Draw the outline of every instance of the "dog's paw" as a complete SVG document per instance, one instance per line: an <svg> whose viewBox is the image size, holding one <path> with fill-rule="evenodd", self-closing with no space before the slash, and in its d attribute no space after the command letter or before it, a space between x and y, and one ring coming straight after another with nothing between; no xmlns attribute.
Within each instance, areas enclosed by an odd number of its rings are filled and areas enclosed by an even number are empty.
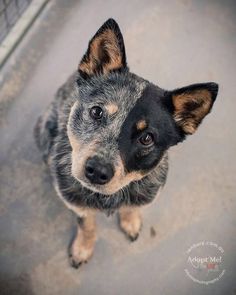
<svg viewBox="0 0 236 295"><path fill-rule="evenodd" d="M131 235L126 234L128 238L131 242L133 242L137 240L139 236L139 233L135 233L137 234Z"/></svg>
<svg viewBox="0 0 236 295"><path fill-rule="evenodd" d="M76 269L77 269L84 263L88 263L86 262L82 262L78 261L75 259L74 259L73 255L69 255L69 262L71 266L72 267Z"/></svg>
<svg viewBox="0 0 236 295"><path fill-rule="evenodd" d="M86 247L86 246L82 244L80 245L76 240L72 245L69 251L69 259L70 265L74 268L78 269L82 264L87 263L93 254L93 247Z"/></svg>
<svg viewBox="0 0 236 295"><path fill-rule="evenodd" d="M122 216L120 216L120 218L119 222L121 230L123 231L129 240L133 242L137 240L139 236L139 234L141 230L142 224L142 220L140 216L133 216L130 218L122 218Z"/></svg>

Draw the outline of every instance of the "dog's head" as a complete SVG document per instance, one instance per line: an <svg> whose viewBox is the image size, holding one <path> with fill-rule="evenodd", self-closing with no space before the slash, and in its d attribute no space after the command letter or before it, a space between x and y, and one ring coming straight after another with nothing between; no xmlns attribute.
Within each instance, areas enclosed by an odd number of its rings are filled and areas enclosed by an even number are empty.
<svg viewBox="0 0 236 295"><path fill-rule="evenodd" d="M91 40L86 53L79 64L78 96L70 112L67 130L72 150L72 175L89 189L105 194L112 194L127 186L130 182L139 180L148 174L157 166L165 152L170 147L185 139L186 135L193 134L205 116L209 113L216 98L218 90L218 85L214 83L195 84L172 91L167 91L129 72L127 65L123 38L117 23L110 18L99 30Z"/></svg>

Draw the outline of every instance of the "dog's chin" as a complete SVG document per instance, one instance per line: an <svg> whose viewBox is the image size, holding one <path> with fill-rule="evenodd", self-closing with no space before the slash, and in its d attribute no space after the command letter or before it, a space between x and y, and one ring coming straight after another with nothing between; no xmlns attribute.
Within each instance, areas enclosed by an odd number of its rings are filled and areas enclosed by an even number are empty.
<svg viewBox="0 0 236 295"><path fill-rule="evenodd" d="M84 180L74 176L79 183L84 187L96 193L98 193L109 196L110 195L112 195L118 192L121 189L119 189L115 191L113 191L107 190L105 186L103 185L98 185L96 186Z"/></svg>

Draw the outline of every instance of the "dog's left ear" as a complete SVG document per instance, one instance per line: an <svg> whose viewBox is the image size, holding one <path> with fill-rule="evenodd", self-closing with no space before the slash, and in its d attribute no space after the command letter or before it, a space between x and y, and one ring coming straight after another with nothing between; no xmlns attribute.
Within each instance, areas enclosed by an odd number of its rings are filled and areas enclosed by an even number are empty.
<svg viewBox="0 0 236 295"><path fill-rule="evenodd" d="M171 112L176 123L182 130L186 134L193 134L203 119L210 111L216 98L218 91L218 84L212 82L206 83L196 84L181 88L173 91L167 92L167 96L165 102L170 112Z"/></svg>
<svg viewBox="0 0 236 295"><path fill-rule="evenodd" d="M82 77L87 78L95 75L106 74L110 72L115 70L119 70L126 67L126 59L125 48L123 38L121 32L117 23L112 19L108 19L97 32L94 37L90 40L87 51L83 57L80 63L79 67L79 71Z"/></svg>

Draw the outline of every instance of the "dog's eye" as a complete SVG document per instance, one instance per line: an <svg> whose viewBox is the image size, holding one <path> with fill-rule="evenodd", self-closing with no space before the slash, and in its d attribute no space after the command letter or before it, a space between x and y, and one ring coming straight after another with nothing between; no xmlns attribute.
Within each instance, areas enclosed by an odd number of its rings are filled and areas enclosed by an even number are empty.
<svg viewBox="0 0 236 295"><path fill-rule="evenodd" d="M151 133L147 133L143 135L139 138L139 141L142 145L149 146L153 144L154 138L153 134Z"/></svg>
<svg viewBox="0 0 236 295"><path fill-rule="evenodd" d="M90 115L93 119L97 120L101 119L103 115L103 111L101 107L97 106L95 106L91 108L90 111Z"/></svg>

